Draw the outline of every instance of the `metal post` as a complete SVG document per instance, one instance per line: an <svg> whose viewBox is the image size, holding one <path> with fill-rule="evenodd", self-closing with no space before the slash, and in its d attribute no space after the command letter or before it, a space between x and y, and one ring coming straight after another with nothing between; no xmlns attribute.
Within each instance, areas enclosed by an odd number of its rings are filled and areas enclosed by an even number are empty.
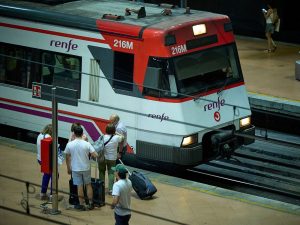
<svg viewBox="0 0 300 225"><path fill-rule="evenodd" d="M52 90L52 141L52 190L52 210L51 214L60 214L60 212L58 209L58 171L57 152L58 143L57 126L57 106L56 91L56 87L53 87Z"/></svg>

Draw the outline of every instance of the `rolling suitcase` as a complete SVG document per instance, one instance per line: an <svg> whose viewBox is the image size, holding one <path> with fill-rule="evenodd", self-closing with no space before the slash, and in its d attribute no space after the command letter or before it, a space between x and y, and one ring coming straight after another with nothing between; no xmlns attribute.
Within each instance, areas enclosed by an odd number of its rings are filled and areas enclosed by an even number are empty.
<svg viewBox="0 0 300 225"><path fill-rule="evenodd" d="M140 198L141 199L147 199L152 197L157 191L156 187L154 185L148 177L144 176L141 172L135 171L134 170L131 174L127 168L127 170L129 174L129 179L131 180L133 189L134 189L137 194ZM124 166L124 163L119 159L119 160Z"/></svg>
<svg viewBox="0 0 300 225"><path fill-rule="evenodd" d="M73 184L73 179L71 174L71 179L69 181L69 193L70 191L69 200L69 204L74 205L79 205L79 201L77 189L77 186Z"/></svg>
<svg viewBox="0 0 300 225"><path fill-rule="evenodd" d="M91 183L93 190L93 200L94 206L99 207L104 206L105 204L105 190L104 181L103 181L98 178L97 177L97 171L98 169L96 165L95 172L95 178L93 178L91 179ZM96 161L96 162L98 166L97 159Z"/></svg>
<svg viewBox="0 0 300 225"><path fill-rule="evenodd" d="M105 204L105 194L104 181L101 180L96 178L92 178L91 183L93 190L93 202L94 206L99 207L104 206ZM96 169L97 171L97 168Z"/></svg>

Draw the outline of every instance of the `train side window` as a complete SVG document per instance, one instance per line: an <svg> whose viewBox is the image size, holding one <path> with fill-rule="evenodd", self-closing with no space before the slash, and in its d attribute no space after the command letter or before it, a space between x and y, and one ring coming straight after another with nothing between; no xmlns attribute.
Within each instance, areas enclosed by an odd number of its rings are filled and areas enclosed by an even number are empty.
<svg viewBox="0 0 300 225"><path fill-rule="evenodd" d="M50 52L42 52L42 64L41 69L42 79L42 83L72 89L78 90L80 93L81 69L81 61L80 57L66 55L58 53Z"/></svg>
<svg viewBox="0 0 300 225"><path fill-rule="evenodd" d="M49 52L45 52L43 53L42 54L42 68L41 73L42 79L42 83L51 85L53 84L54 70L55 64L56 66L55 54Z"/></svg>
<svg viewBox="0 0 300 225"><path fill-rule="evenodd" d="M38 81L37 70L36 68L38 67L36 63L34 63L35 59L34 56L39 54L33 49L21 46L2 43L0 43L0 47L2 56L0 56L0 82L27 88L31 88L31 83L34 81Z"/></svg>
<svg viewBox="0 0 300 225"><path fill-rule="evenodd" d="M120 52L115 51L117 52L114 52L114 75L112 85L113 83L113 88L129 91L133 91L133 75L134 59L134 55L132 54Z"/></svg>

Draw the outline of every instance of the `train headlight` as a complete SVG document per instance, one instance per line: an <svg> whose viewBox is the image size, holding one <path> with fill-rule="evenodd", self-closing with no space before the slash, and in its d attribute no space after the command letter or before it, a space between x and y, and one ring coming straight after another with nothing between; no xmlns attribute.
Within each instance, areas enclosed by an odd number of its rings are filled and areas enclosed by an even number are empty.
<svg viewBox="0 0 300 225"><path fill-rule="evenodd" d="M191 135L183 138L183 140L181 146L183 147L187 147L191 145L193 145L197 143L198 143L198 135L197 133L192 135Z"/></svg>
<svg viewBox="0 0 300 225"><path fill-rule="evenodd" d="M206 32L206 25L204 24L197 24L199 25L195 25L191 28L193 29L193 33L195 36L203 34L207 33Z"/></svg>
<svg viewBox="0 0 300 225"><path fill-rule="evenodd" d="M251 125L251 117L247 117L240 120L240 128L245 128Z"/></svg>

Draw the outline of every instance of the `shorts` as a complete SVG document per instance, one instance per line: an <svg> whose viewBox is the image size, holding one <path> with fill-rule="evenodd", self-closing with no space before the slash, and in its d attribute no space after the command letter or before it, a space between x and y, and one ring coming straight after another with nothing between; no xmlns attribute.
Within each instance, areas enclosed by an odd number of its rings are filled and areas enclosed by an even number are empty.
<svg viewBox="0 0 300 225"><path fill-rule="evenodd" d="M271 23L267 23L266 26L265 32L268 33L269 33L273 34L275 29L275 26Z"/></svg>
<svg viewBox="0 0 300 225"><path fill-rule="evenodd" d="M89 171L72 171L73 184L76 185L90 184L91 182L91 170L87 170Z"/></svg>

